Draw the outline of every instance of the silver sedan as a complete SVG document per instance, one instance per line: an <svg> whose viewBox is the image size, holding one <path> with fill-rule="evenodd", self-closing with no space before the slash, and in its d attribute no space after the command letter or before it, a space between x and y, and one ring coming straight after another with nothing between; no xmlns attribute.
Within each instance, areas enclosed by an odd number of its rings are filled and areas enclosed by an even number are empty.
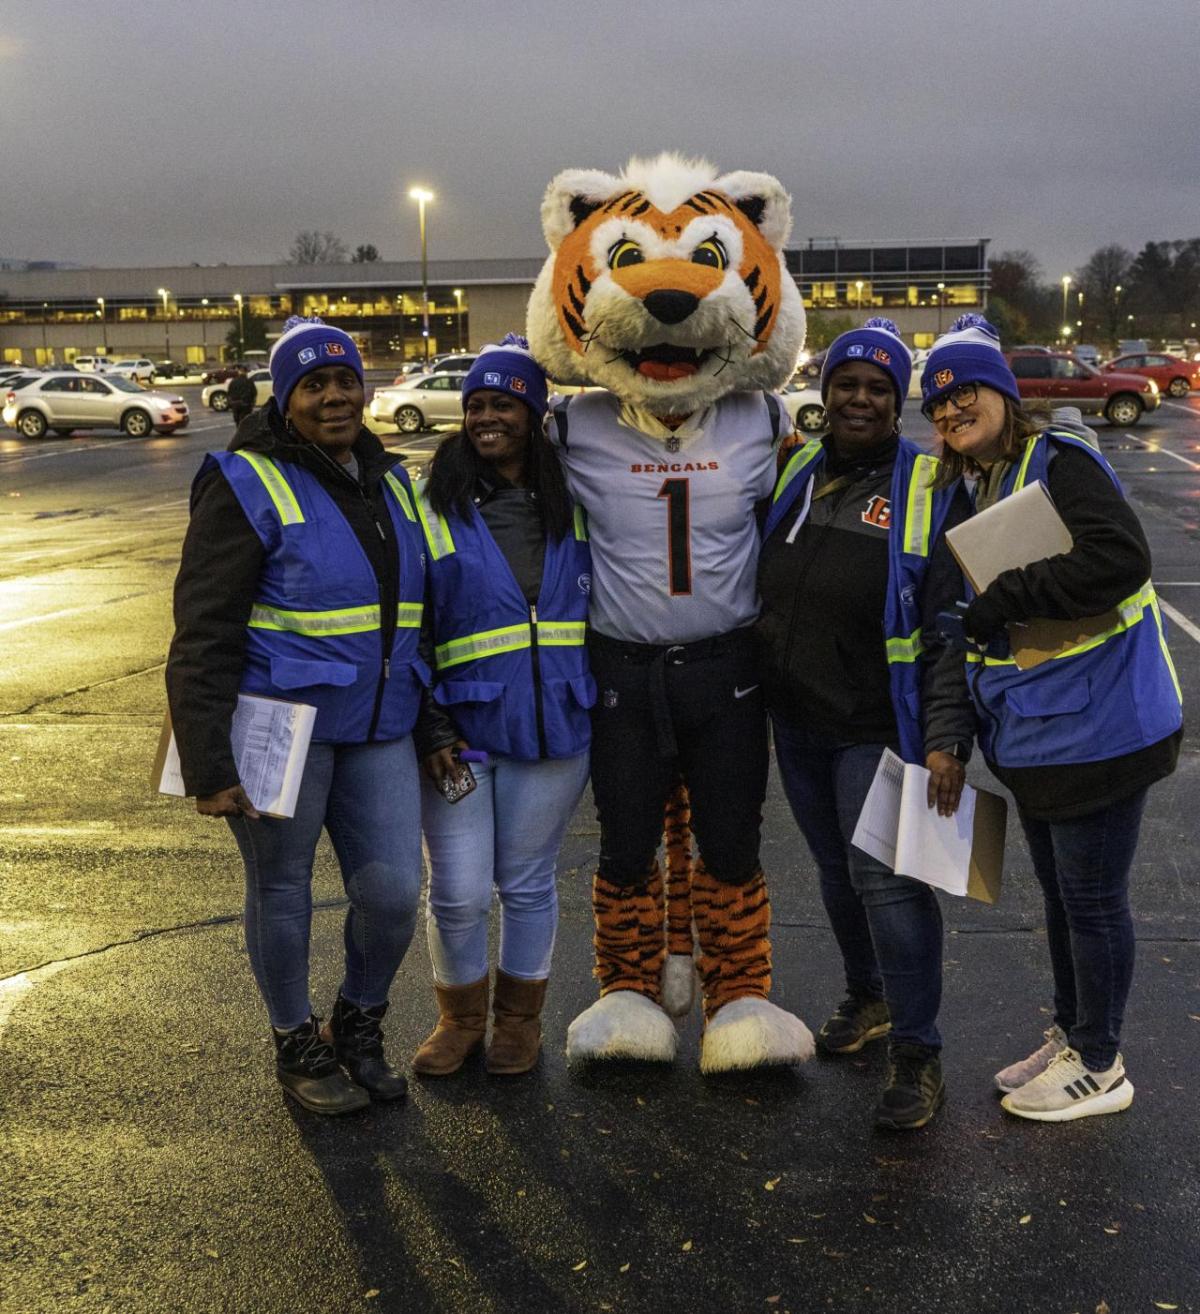
<svg viewBox="0 0 1200 1314"><path fill-rule="evenodd" d="M403 385L379 388L374 393L369 408L370 417L377 422L391 421L401 433L411 434L443 424L461 424L463 415L461 391L465 373L436 373L417 378Z"/></svg>

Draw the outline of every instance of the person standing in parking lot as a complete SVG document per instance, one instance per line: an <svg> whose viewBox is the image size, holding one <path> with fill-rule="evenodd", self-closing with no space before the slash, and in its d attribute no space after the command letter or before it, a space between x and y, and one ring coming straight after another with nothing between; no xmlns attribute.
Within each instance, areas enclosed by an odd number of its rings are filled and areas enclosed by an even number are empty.
<svg viewBox="0 0 1200 1314"><path fill-rule="evenodd" d="M249 377L246 367L239 365L229 382L227 390L230 412L236 429L255 407L257 400L257 389L255 384Z"/></svg>

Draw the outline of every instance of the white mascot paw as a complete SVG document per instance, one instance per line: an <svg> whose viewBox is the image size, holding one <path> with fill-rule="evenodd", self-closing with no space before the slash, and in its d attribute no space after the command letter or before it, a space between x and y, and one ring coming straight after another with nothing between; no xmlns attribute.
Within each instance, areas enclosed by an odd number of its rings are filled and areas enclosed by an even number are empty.
<svg viewBox="0 0 1200 1314"><path fill-rule="evenodd" d="M706 1026L701 1047L701 1072L708 1074L770 1066L789 1065L806 1061L814 1055L814 1042L811 1032L800 1019L766 1000L756 997L743 997L721 1007Z"/></svg>
<svg viewBox="0 0 1200 1314"><path fill-rule="evenodd" d="M691 954L669 954L664 965L661 986L662 1007L671 1017L684 1017L691 1011L697 994L696 968Z"/></svg>
<svg viewBox="0 0 1200 1314"><path fill-rule="evenodd" d="M605 1059L629 1059L669 1063L675 1060L677 1037L674 1025L662 1008L640 993L624 990L604 995L570 1024L567 1034L567 1057L569 1062Z"/></svg>

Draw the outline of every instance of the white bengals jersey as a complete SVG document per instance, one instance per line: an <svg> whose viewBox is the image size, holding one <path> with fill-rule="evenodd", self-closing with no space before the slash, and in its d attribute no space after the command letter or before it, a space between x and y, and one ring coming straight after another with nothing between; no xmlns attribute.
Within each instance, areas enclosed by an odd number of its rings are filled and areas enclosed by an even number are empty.
<svg viewBox="0 0 1200 1314"><path fill-rule="evenodd" d="M732 393L672 432L647 413L623 405L612 393L596 391L555 399L547 434L560 449L572 498L586 510L593 565L589 623L595 630L616 639L655 644L687 643L752 624L759 610L756 582L759 541L754 505L773 492L776 443L792 429L782 404L760 392Z"/></svg>

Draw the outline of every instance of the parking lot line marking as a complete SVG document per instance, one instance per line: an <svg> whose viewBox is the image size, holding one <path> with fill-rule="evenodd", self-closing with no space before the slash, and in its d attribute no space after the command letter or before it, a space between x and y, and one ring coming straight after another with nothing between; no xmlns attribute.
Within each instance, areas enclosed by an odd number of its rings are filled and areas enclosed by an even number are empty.
<svg viewBox="0 0 1200 1314"><path fill-rule="evenodd" d="M1159 597L1159 605L1163 612L1176 624L1196 642L1200 644L1200 629L1177 609L1163 599Z"/></svg>
<svg viewBox="0 0 1200 1314"><path fill-rule="evenodd" d="M1200 464L1167 449L1162 447L1155 448L1146 440L1129 433L1125 433L1124 437L1130 440L1143 449L1154 454L1170 457L1196 471L1200 471Z"/></svg>
<svg viewBox="0 0 1200 1314"><path fill-rule="evenodd" d="M1200 419L1200 413L1188 406L1175 402L1167 402L1163 404L1174 409L1182 411L1194 418Z"/></svg>

